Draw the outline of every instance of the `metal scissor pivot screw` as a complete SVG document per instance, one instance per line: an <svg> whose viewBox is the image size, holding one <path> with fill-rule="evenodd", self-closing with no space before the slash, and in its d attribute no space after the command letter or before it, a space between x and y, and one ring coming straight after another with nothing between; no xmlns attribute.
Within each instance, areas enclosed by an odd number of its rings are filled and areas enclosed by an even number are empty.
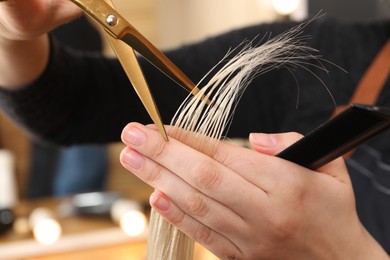
<svg viewBox="0 0 390 260"><path fill-rule="evenodd" d="M117 17L114 15L108 15L106 19L107 24L111 26L113 26L117 25L118 21Z"/></svg>

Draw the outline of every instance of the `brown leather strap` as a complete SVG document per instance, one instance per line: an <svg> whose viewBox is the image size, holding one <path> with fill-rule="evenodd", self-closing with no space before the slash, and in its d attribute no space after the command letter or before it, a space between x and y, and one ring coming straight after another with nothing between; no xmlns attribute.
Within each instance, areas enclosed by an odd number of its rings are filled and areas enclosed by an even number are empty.
<svg viewBox="0 0 390 260"><path fill-rule="evenodd" d="M372 63L368 69L363 75L348 105L339 106L334 110L333 116L337 115L349 106L354 103L369 104L375 104L377 99L381 92L389 76L390 72L390 39L387 42L377 55ZM348 158L353 154L354 150L353 150L343 156L344 158Z"/></svg>
<svg viewBox="0 0 390 260"><path fill-rule="evenodd" d="M351 104L355 103L368 104L375 104L376 101L389 76L390 72L390 40L388 40L384 46L380 51L368 69L363 75L349 103L349 104L337 107L333 115L336 115L342 111Z"/></svg>

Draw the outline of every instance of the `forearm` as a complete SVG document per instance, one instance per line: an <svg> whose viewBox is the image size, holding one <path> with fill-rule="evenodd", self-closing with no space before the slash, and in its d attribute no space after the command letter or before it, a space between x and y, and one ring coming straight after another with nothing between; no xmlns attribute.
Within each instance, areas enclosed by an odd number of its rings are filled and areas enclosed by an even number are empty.
<svg viewBox="0 0 390 260"><path fill-rule="evenodd" d="M81 9L70 1L66 0L31 0L27 1L15 0L3 2L0 5L0 86L8 88L15 88L23 86L35 80L43 71L48 61L49 49L49 45L47 33L62 24L68 22L81 14Z"/></svg>
<svg viewBox="0 0 390 260"><path fill-rule="evenodd" d="M77 143L105 143L119 140L120 133L124 125L132 119L144 122L148 119L147 115L131 87L130 83L117 60L104 58L98 53L88 53L71 49L52 38L50 42L48 62L44 70L38 78L31 83L19 89L12 90L0 88L0 106L5 113L35 138L48 142L63 145L71 145Z"/></svg>
<svg viewBox="0 0 390 260"><path fill-rule="evenodd" d="M49 42L48 37L46 34L42 36L28 40L19 41L17 40L9 40L4 38L0 39L0 72L0 86L9 89L19 88L32 82L40 76L45 69L49 58Z"/></svg>

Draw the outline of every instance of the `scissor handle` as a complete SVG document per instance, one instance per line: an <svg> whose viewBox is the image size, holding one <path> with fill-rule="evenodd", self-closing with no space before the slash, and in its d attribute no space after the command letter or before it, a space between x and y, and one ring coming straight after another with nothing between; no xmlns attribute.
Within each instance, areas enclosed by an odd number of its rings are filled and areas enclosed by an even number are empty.
<svg viewBox="0 0 390 260"><path fill-rule="evenodd" d="M109 34L115 38L120 39L123 35L125 31L133 30L137 31L132 25L128 23L124 17L119 14L116 10L103 0L97 1L99 0L70 0L77 5L86 13L105 28Z"/></svg>

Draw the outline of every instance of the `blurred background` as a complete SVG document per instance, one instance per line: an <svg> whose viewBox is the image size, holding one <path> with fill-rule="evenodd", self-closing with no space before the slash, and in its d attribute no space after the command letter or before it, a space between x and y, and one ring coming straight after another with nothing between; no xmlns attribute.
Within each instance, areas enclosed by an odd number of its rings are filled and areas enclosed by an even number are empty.
<svg viewBox="0 0 390 260"><path fill-rule="evenodd" d="M384 5L385 0L221 0L115 0L117 9L142 33L153 43L161 49L166 50L197 41L237 28L260 23L265 23L290 19L298 21L314 16L320 12L330 17L351 21L367 21L389 17L389 5ZM112 192L121 198L136 201L144 212L151 189L130 174L120 165L118 157L123 145L119 143L102 146L86 146L61 149L33 142L16 126L0 113L0 149L9 152L12 158L12 178L7 179L14 187L11 197L11 207L23 208L15 213L27 215L34 209L46 203L55 211L62 202L58 199L67 198L76 193L99 191ZM53 33L58 39L76 48L102 52L108 56L113 56L111 49L94 24L84 17L62 27ZM0 236L0 251L4 253L4 245L11 241L19 241L21 237L26 240L30 235L16 236L8 233L8 237ZM84 225L85 221L72 226L72 230L83 229L76 225ZM0 166L0 176L6 174ZM51 259L49 258L30 258L34 259ZM55 198L54 203L50 198ZM201 259L207 259L203 255Z"/></svg>

